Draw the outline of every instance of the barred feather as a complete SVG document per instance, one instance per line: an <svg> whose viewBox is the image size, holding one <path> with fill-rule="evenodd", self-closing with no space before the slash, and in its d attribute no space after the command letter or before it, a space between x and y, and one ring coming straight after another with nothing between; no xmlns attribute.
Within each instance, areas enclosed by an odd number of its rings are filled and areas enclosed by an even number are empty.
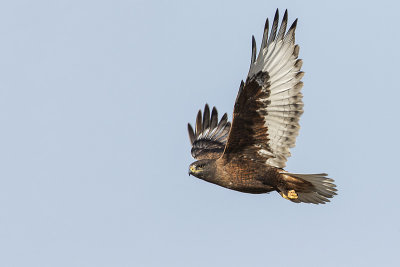
<svg viewBox="0 0 400 267"><path fill-rule="evenodd" d="M257 100L262 105L258 105L257 112L263 117L264 123L263 127L264 133L267 137L268 153L263 152L259 152L260 155L265 156L267 164L280 168L285 167L287 158L291 155L289 149L295 145L295 141L300 127L298 123L300 117L303 112L303 106L301 90L303 86L301 80L305 73L301 71L302 61L298 59L299 49L298 45L295 45L295 31L297 24L297 18L293 23L290 28L286 31L288 23L288 15L286 9L279 29L278 31L279 17L279 13L277 9L269 36L268 35L268 20L267 20L262 43L258 56L253 62L250 68L248 76L248 81L257 76L261 72L266 73L268 78L264 80L260 83L261 91L266 93L266 96ZM252 44L253 50L256 44Z"/></svg>
<svg viewBox="0 0 400 267"><path fill-rule="evenodd" d="M194 131L190 123L188 125L189 140L190 140L192 146L191 153L194 158L199 159L208 159L217 158L221 156L224 150L231 124L228 121L226 112L218 123L218 111L214 106L211 113L211 116L208 104L206 104L204 110L204 114L203 116L201 110L199 110L196 120L196 130Z"/></svg>

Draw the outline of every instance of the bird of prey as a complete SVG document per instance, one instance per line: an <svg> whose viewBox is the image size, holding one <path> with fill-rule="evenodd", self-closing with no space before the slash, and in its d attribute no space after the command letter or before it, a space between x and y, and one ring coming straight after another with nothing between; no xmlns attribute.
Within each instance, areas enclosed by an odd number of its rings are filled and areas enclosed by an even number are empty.
<svg viewBox="0 0 400 267"><path fill-rule="evenodd" d="M287 158L291 155L289 149L295 146L295 141L299 131L299 119L303 111L303 106L301 89L303 85L301 80L305 73L301 71L302 60L298 59L299 51L299 46L295 44L295 31L297 23L297 18L287 31L288 15L286 10L279 28L279 13L277 9L271 29L267 18L265 25L261 46L257 56L254 35L252 39L252 53L250 67L246 81L241 83L234 107L232 123L228 122L226 112L218 122L218 111L214 106L211 112L206 103L203 114L199 110L196 120L195 129L188 123L188 129L190 141L192 146L191 153L197 161L189 165L189 174L206 181L230 189L246 193L260 194L276 191L284 198L296 203L305 203L324 204L337 193L333 179L328 178L326 173L312 174L301 174L291 173L284 170Z"/></svg>

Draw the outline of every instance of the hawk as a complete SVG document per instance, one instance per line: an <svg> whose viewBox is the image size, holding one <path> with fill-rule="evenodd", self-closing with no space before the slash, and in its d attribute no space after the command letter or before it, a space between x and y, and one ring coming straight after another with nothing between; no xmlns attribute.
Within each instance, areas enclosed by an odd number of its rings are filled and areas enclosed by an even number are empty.
<svg viewBox="0 0 400 267"><path fill-rule="evenodd" d="M229 189L247 193L258 194L276 191L284 198L296 203L324 204L337 193L333 179L328 178L326 173L312 174L301 174L291 173L284 170L287 158L291 155L289 149L295 146L295 141L299 131L299 119L303 111L303 106L301 89L303 85L301 80L304 74L301 70L302 60L298 59L299 51L299 46L295 44L296 19L287 31L288 14L286 9L278 31L279 17L279 11L277 10L270 30L268 20L266 20L261 46L257 56L254 35L252 39L252 51L250 67L246 81L241 83L234 107L232 123L229 123L226 112L219 121L217 109L213 107L210 115L209 105L205 105L204 112L199 111L196 120L195 129L188 123L188 129L190 141L192 146L191 153L197 161L189 165L189 174L206 181Z"/></svg>

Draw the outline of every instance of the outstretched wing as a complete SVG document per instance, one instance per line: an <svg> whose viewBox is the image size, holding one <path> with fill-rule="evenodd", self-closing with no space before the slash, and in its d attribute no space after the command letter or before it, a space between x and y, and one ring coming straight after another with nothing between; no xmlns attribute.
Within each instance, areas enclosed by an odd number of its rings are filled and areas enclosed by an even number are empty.
<svg viewBox="0 0 400 267"><path fill-rule="evenodd" d="M300 127L298 122L303 110L302 94L299 92L304 84L300 81L304 74L300 69L302 65L302 60L298 59L299 46L295 44L295 31L297 23L297 18L287 32L287 12L286 10L279 31L278 30L279 13L277 9L271 30L269 35L269 23L267 18L261 46L258 56L256 58L256 45L253 35L252 44L252 54L250 68L246 82L241 84L235 104L232 125L224 155L228 159L233 156L242 157L265 162L270 165L279 168L285 167L287 158L290 154L289 148L294 147L296 138Z"/></svg>
<svg viewBox="0 0 400 267"><path fill-rule="evenodd" d="M210 110L208 104L206 104L204 109L204 113L203 117L200 109L197 115L195 132L190 124L188 124L188 129L190 141L192 145L191 154L196 159L215 159L219 158L222 154L225 148L226 143L231 124L227 119L227 115L226 112L218 123L218 114L217 109L213 107L210 118Z"/></svg>

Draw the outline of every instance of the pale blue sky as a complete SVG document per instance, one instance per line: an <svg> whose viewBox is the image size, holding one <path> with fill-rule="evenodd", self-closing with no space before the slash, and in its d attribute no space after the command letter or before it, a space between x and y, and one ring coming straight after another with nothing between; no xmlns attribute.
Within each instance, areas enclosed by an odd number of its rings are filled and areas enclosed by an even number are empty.
<svg viewBox="0 0 400 267"><path fill-rule="evenodd" d="M139 266L396 266L400 249L400 177L398 173L399 127L399 4L393 1L281 1L3 1L0 6L0 266ZM281 198L278 194L252 195L227 190L186 175L192 161L186 129L187 122L194 122L196 113L206 102L231 115L240 80L246 77L250 60L252 33L260 41L265 19L273 16L276 8L288 8L290 24L298 16L297 41L303 61L305 113L300 121L302 128L286 170L299 173L328 172L336 181L340 193L327 205L294 204Z"/></svg>

